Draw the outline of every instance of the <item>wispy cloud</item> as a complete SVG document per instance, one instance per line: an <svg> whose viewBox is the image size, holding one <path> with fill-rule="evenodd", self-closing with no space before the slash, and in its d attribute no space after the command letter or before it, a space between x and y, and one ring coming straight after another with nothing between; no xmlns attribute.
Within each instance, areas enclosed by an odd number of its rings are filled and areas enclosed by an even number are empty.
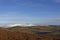
<svg viewBox="0 0 60 40"><path fill-rule="evenodd" d="M20 0L20 2L17 2L16 0L16 5L20 7L43 7L44 5L35 1L31 0L22 0L24 1Z"/></svg>
<svg viewBox="0 0 60 40"><path fill-rule="evenodd" d="M60 0L52 0L55 1L53 2L60 3Z"/></svg>
<svg viewBox="0 0 60 40"><path fill-rule="evenodd" d="M59 20L60 22L60 18L31 18L27 17L23 17L21 18L0 18L0 20L4 20L13 21L24 21L29 20L34 21L45 20L49 20L47 21L52 20L57 20L58 21Z"/></svg>

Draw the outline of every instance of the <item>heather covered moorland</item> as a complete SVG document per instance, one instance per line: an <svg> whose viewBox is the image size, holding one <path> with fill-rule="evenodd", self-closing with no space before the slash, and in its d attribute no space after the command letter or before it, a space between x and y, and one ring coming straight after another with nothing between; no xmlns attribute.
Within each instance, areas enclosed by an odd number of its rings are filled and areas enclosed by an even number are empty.
<svg viewBox="0 0 60 40"><path fill-rule="evenodd" d="M55 26L37 26L27 27L15 26L14 27L4 28L0 28L0 40L60 40L60 27L59 29L60 26L56 26L56 29Z"/></svg>

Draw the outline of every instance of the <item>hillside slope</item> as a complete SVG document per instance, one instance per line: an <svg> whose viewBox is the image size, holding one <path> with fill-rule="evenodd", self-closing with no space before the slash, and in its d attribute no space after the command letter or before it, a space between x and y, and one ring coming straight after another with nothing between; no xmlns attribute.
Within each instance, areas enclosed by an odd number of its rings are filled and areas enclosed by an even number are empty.
<svg viewBox="0 0 60 40"><path fill-rule="evenodd" d="M50 40L57 39L55 40L59 39L60 40L60 38L50 36L46 35L40 35L28 33L22 32L13 32L6 30L4 30L0 29L0 40Z"/></svg>

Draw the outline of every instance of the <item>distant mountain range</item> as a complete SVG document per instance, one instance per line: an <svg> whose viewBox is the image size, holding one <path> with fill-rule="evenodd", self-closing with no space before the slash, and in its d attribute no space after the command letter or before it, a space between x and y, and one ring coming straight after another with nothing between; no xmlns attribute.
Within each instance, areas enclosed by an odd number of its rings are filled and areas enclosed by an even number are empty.
<svg viewBox="0 0 60 40"><path fill-rule="evenodd" d="M38 25L32 24L10 24L6 25L0 26L1 27L5 28L12 27L16 26L25 27L37 26Z"/></svg>
<svg viewBox="0 0 60 40"><path fill-rule="evenodd" d="M32 24L9 24L7 25L3 25L1 26L0 24L0 27L5 28L14 27L18 26L23 27L27 27L38 26L49 26L47 27L51 26L49 27L55 27L60 25L44 25Z"/></svg>

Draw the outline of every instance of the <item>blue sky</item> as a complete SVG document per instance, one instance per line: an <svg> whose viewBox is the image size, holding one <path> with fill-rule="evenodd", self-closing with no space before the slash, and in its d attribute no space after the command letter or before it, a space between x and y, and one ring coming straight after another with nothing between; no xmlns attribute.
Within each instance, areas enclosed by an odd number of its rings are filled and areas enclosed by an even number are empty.
<svg viewBox="0 0 60 40"><path fill-rule="evenodd" d="M38 24L42 24L51 25L49 24L56 25L60 25L60 0L0 0L0 24L9 24L22 23L29 23Z"/></svg>

